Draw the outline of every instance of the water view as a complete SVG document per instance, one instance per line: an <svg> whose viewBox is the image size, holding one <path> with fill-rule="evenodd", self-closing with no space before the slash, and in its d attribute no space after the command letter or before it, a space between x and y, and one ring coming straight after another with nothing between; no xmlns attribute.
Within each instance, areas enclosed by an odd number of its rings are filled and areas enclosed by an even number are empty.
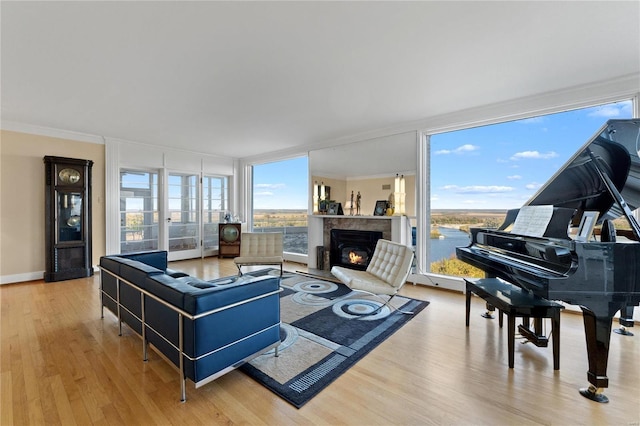
<svg viewBox="0 0 640 426"><path fill-rule="evenodd" d="M476 210L448 209L448 210L432 210L432 231L436 231L440 238L433 238L429 240L430 248L430 262L448 259L455 255L455 247L466 246L471 242L465 228L477 226L494 227L500 224L504 218L504 210ZM306 254L308 249L307 228L306 224L307 210L266 210L256 210L254 217L254 231L261 232L278 231L283 232L285 251L300 254Z"/></svg>
<svg viewBox="0 0 640 426"><path fill-rule="evenodd" d="M431 262L449 258L455 255L455 248L461 246L467 246L470 242L468 233L453 228L445 227L437 227L438 231L443 238L430 239L430 252ZM285 251L302 254L307 254L307 227L286 227L284 228L262 228L256 231L270 232L279 231L284 233L283 239Z"/></svg>
<svg viewBox="0 0 640 426"><path fill-rule="evenodd" d="M447 259L455 255L455 248L461 246L468 246L470 242L469 236L467 233L454 228L444 227L437 227L438 232L444 238L430 239L430 261L432 262L444 259Z"/></svg>

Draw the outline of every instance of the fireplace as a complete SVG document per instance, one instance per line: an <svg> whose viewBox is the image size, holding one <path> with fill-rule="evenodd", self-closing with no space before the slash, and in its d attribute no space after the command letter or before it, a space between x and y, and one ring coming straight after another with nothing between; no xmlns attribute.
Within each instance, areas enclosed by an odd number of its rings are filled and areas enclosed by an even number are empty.
<svg viewBox="0 0 640 426"><path fill-rule="evenodd" d="M381 231L365 231L348 229L332 229L330 232L330 266L340 266L360 270L365 270L369 263L373 254L377 241L384 236Z"/></svg>

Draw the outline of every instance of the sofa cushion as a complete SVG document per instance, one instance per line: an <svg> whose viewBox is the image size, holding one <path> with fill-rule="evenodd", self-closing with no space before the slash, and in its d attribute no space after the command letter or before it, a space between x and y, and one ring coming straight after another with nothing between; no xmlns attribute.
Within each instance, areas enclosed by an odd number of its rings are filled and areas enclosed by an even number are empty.
<svg viewBox="0 0 640 426"><path fill-rule="evenodd" d="M104 256L99 260L102 267L118 275L127 281L149 292L167 303L194 315L244 301L271 292L279 290L280 278L276 276L253 277L248 275L228 277L207 281L181 273L169 270L161 270L155 266L161 266L166 258L166 252L141 253L127 254L119 256Z"/></svg>
<svg viewBox="0 0 640 426"><path fill-rule="evenodd" d="M121 262L122 258L115 256L102 256L100 259L100 266L105 269L117 275L120 275L120 270Z"/></svg>
<svg viewBox="0 0 640 426"><path fill-rule="evenodd" d="M208 281L203 280L199 278L190 276L182 276L176 277L172 275L175 278L180 282L188 285L195 288L204 289L213 288L217 287L217 285Z"/></svg>
<svg viewBox="0 0 640 426"><path fill-rule="evenodd" d="M125 258L120 259L120 276L124 279L140 287L144 288L144 280L149 275L162 274L164 271L150 265L137 261Z"/></svg>
<svg viewBox="0 0 640 426"><path fill-rule="evenodd" d="M166 274L171 276L175 278L184 277L189 275L183 272L174 270L169 268L168 267L165 271Z"/></svg>
<svg viewBox="0 0 640 426"><path fill-rule="evenodd" d="M152 294L170 304L180 309L183 309L184 303L184 293L194 288L181 282L177 279L165 274L157 274L148 276L144 279L144 288Z"/></svg>
<svg viewBox="0 0 640 426"><path fill-rule="evenodd" d="M100 259L100 266L105 269L137 285L142 285L145 275L162 273L165 271L166 263L166 252L151 252L146 256L142 253L132 255L126 254L115 256L102 256Z"/></svg>
<svg viewBox="0 0 640 426"><path fill-rule="evenodd" d="M223 277L210 280L208 282L217 286L222 286L234 284L239 284L251 282L255 280L256 276L246 275L238 276L240 275L235 275L233 276Z"/></svg>
<svg viewBox="0 0 640 426"><path fill-rule="evenodd" d="M148 275L144 281L145 289L151 293L174 306L179 308L190 314L195 315L253 298L271 292L279 290L280 281L279 277L272 276L256 277L247 276L235 277L233 284L218 285L191 277L174 278L165 274ZM203 286L207 285L210 287L202 288L197 286Z"/></svg>
<svg viewBox="0 0 640 426"><path fill-rule="evenodd" d="M128 253L119 255L119 257L133 260L141 262L154 267L160 270L165 271L168 265L168 251L159 250L158 251L136 252L132 253Z"/></svg>
<svg viewBox="0 0 640 426"><path fill-rule="evenodd" d="M219 285L213 288L205 289L192 288L192 290L185 293L184 300L184 310L194 315L251 299L280 289L280 281L279 277L271 276L258 277L245 276L236 278L235 283L224 285Z"/></svg>

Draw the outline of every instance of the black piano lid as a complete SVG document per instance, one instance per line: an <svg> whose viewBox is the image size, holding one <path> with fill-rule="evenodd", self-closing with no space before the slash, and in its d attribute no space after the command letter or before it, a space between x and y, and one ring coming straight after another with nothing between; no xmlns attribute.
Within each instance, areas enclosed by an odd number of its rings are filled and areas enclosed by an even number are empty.
<svg viewBox="0 0 640 426"><path fill-rule="evenodd" d="M615 219L625 214L620 207L607 188L605 181L599 176L598 171L592 164L595 157L599 170L608 176L632 212L640 206L640 119L617 119L609 121L563 165L525 205L551 205L576 209L579 213L585 211L599 211L599 224L606 219ZM593 153L594 157L590 155L589 150Z"/></svg>

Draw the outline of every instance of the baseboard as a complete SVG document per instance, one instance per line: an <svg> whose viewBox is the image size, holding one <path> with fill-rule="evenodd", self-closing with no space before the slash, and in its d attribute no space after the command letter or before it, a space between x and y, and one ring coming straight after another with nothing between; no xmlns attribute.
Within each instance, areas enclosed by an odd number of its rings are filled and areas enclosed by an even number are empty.
<svg viewBox="0 0 640 426"><path fill-rule="evenodd" d="M408 283L418 284L431 286L439 288L461 292L465 292L465 286L464 281L462 278L444 275L434 274L410 274L407 280Z"/></svg>
<svg viewBox="0 0 640 426"><path fill-rule="evenodd" d="M7 275L0 276L0 285L31 281L42 280L44 275L44 271L39 271L35 272L32 272L19 274Z"/></svg>
<svg viewBox="0 0 640 426"><path fill-rule="evenodd" d="M286 261L295 262L293 263L307 264L308 258L309 257L305 254L294 253L288 252L284 252L283 255L283 259Z"/></svg>
<svg viewBox="0 0 640 426"><path fill-rule="evenodd" d="M44 275L45 271L41 271L31 272L26 273L0 276L0 285L17 283L24 282L43 280ZM94 273L98 273L100 271L97 265L93 266Z"/></svg>

